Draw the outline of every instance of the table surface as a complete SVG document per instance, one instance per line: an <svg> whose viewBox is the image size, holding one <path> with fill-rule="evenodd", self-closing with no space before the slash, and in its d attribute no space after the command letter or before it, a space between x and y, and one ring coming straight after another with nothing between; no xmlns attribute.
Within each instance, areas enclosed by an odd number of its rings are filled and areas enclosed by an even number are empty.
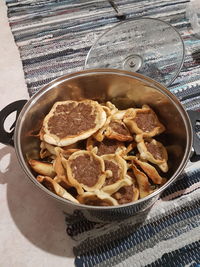
<svg viewBox="0 0 200 267"><path fill-rule="evenodd" d="M65 232L66 228L64 217L62 211L55 202L41 192L30 182L21 169L15 154L14 148L0 144L0 237L1 241L0 248L0 266L9 267L25 267L46 266L50 267L57 266L73 266L74 258L72 250L73 246L73 241L69 238ZM28 99L28 95L21 62L18 49L15 44L7 19L7 10L3 0L0 3L0 69L0 90L1 94L0 103L0 110L8 104L19 99ZM6 128L13 123L14 116L10 116L6 122Z"/></svg>

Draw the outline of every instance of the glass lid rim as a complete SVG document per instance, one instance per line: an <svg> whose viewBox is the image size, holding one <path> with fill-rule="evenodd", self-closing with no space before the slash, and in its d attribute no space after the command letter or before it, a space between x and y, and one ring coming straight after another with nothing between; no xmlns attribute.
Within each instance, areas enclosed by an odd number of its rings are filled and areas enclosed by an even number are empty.
<svg viewBox="0 0 200 267"><path fill-rule="evenodd" d="M140 17L142 18L129 18L125 21L120 22L108 29L101 34L100 35L92 45L89 50L85 59L84 65L84 69L87 69L88 64L87 63L91 53L94 48L101 38L105 36L107 34L112 31L116 28L121 26L121 25L137 21L143 20L147 20L156 21L160 22L164 24L170 28L174 30L175 34L176 33L180 40L180 42L182 46L182 57L179 66L177 70L171 79L167 82L163 83L159 81L157 81L163 84L167 87L173 83L174 81L178 76L183 66L183 65L185 58L185 47L184 42L179 32L174 26L169 23L158 18L144 17ZM154 79L156 78L151 78ZM89 68L91 68L90 66ZM100 68L99 66L98 68ZM122 68L121 70L123 70ZM144 73L143 75L145 75Z"/></svg>

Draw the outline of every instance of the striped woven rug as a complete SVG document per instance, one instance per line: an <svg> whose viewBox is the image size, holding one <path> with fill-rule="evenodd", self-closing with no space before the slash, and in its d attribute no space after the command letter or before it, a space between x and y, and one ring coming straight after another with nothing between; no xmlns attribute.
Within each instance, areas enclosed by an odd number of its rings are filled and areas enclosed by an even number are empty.
<svg viewBox="0 0 200 267"><path fill-rule="evenodd" d="M77 241L77 245L74 249L76 266L186 266L200 266L200 162L189 166L184 174L168 189L164 193L145 217L140 215L120 223L104 224L89 222L79 213L66 218L67 232L71 237ZM113 9L106 0L47 0L17 0L7 0L8 16L10 24L16 43L19 48L27 85L30 96L50 81L62 75L83 69L86 56L88 51L99 35L119 22ZM145 17L159 18L173 25L181 33L186 49L186 55L183 67L178 77L168 89L179 98L186 109L200 110L200 39L194 36L192 29L186 15L186 6L189 1L185 0L118 0L117 3L121 11L127 15L127 19ZM200 132L200 128L198 124L195 131Z"/></svg>
<svg viewBox="0 0 200 267"><path fill-rule="evenodd" d="M139 215L119 223L102 224L87 221L81 214L75 214L73 218L66 217L68 226L67 233L80 244L73 250L77 257L75 261L76 266L89 266L87 267L98 266L158 266L198 266L200 263L200 171L200 163L197 163L192 166L188 167L186 172L170 187L163 193L161 197L147 214ZM73 224L71 220L74 220Z"/></svg>

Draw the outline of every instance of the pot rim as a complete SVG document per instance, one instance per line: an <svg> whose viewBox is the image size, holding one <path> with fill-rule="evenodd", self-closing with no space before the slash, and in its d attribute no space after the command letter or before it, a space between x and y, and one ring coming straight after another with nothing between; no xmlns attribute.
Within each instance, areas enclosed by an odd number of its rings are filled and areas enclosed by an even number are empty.
<svg viewBox="0 0 200 267"><path fill-rule="evenodd" d="M188 115L183 106L175 95L174 95L166 88L161 84L152 79L141 74L122 70L112 69L89 69L65 75L53 80L42 88L35 94L30 98L21 111L17 120L15 129L14 138L14 144L18 160L22 168L25 173L34 184L44 192L55 199L64 204L68 204L81 208L97 210L101 209L108 210L124 208L141 203L147 201L156 196L162 193L169 185L173 183L178 176L183 170L187 163L189 159L191 152L193 140L193 134L191 123ZM166 95L170 100L177 108L184 122L186 129L187 139L185 152L181 162L178 168L169 180L165 184L155 191L149 195L145 197L134 202L131 202L126 204L122 204L118 206L91 206L83 204L77 203L72 202L57 195L49 190L37 181L35 177L28 168L23 156L21 148L20 138L21 130L23 123L25 114L28 113L29 109L40 97L53 88L57 85L65 81L78 77L83 76L94 75L99 74L107 74L118 75L126 77L131 77L144 82L152 86L157 90Z"/></svg>

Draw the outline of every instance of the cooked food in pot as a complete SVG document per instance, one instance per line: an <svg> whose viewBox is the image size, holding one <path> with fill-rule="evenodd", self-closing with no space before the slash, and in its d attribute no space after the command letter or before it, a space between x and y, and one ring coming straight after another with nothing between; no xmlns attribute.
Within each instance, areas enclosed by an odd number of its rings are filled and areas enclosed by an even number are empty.
<svg viewBox="0 0 200 267"><path fill-rule="evenodd" d="M40 135L41 139L50 144L61 146L66 146L74 143L80 140L86 139L94 133L104 125L106 120L106 114L101 105L100 105L95 101L89 100L79 101L81 102L67 100L69 101L56 102L53 106L49 113L45 118L43 124Z"/></svg>
<svg viewBox="0 0 200 267"><path fill-rule="evenodd" d="M141 159L146 160L152 163L157 164L160 169L164 172L167 172L168 170L168 163L167 165L168 156L167 152L164 146L159 142L154 139L150 139L152 140L142 140L142 141L138 143L137 147L139 151Z"/></svg>
<svg viewBox="0 0 200 267"><path fill-rule="evenodd" d="M155 138L165 131L165 126L160 122L158 117L151 107L144 105L140 108L130 108L126 110L119 110L113 104L109 102L101 104L96 101L86 99L81 101L73 101L71 100L56 102L44 119L42 127L37 135L40 140L40 158L29 158L28 161L31 167L36 174L36 179L47 188L56 194L72 202L95 206L115 206L133 202L145 197L164 184L167 180L162 175L168 171L168 158L167 151L163 144Z"/></svg>
<svg viewBox="0 0 200 267"><path fill-rule="evenodd" d="M142 138L152 137L161 133L165 130L165 129L164 125L160 123L157 116L153 110L147 105L143 105L141 109L136 109L132 108L128 109L124 116L124 119L123 119L125 123L133 134L136 134L135 139L137 142L142 140Z"/></svg>
<svg viewBox="0 0 200 267"><path fill-rule="evenodd" d="M139 196L139 190L133 185L129 186L126 186L122 187L116 192L111 196L116 199L119 205L120 204L124 204L132 202L138 200Z"/></svg>
<svg viewBox="0 0 200 267"><path fill-rule="evenodd" d="M69 160L63 160L63 163L66 169L68 178L71 185L74 186L79 194L83 194L85 189L86 192L87 191L94 191L101 188L105 182L106 176L109 176L108 175L105 170L105 165L104 160L93 152L81 150L79 151L74 153L67 159Z"/></svg>
<svg viewBox="0 0 200 267"><path fill-rule="evenodd" d="M102 155L113 154L117 153L118 154L122 154L124 151L126 154L127 149L124 142L121 142L117 140L113 139L109 139L105 138L100 142L96 141L93 137L91 137L87 139L87 144L86 149L88 150L92 150L95 146L97 149L97 155L102 156Z"/></svg>

